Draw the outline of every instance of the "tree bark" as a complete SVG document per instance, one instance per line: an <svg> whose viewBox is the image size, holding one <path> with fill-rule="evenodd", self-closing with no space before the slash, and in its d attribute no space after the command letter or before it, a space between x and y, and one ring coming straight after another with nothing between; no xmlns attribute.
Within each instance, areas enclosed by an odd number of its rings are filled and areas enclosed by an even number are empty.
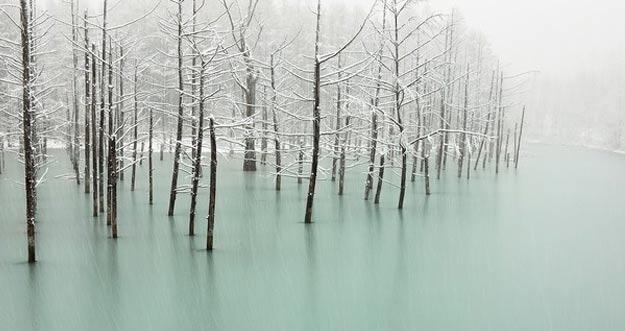
<svg viewBox="0 0 625 331"><path fill-rule="evenodd" d="M209 126L211 149L210 177L209 200L209 208L207 220L208 225L207 236L207 250L213 250L213 235L215 219L216 188L217 170L217 149L213 118L209 118Z"/></svg>
<svg viewBox="0 0 625 331"><path fill-rule="evenodd" d="M309 224L312 223L312 213L318 167L319 156L321 111L320 109L321 85L321 65L319 57L321 6L321 0L317 0L316 25L316 30L314 76L314 87L313 122L313 145L311 165L311 169L305 215L305 223Z"/></svg>
<svg viewBox="0 0 625 331"><path fill-rule="evenodd" d="M173 167L168 210L167 216L173 216L174 214L177 191L177 187L179 167L181 152L181 145L183 126L183 116L184 112L183 101L184 96L183 92L184 88L183 81L183 58L182 41L183 37L182 20L182 1L178 1L178 11L177 15L178 31L177 45L178 59L178 88L179 92L178 99L178 110L177 125Z"/></svg>
<svg viewBox="0 0 625 331"><path fill-rule="evenodd" d="M196 152L194 156L195 158L193 168L191 188L191 201L189 217L189 235L194 237L195 227L195 219L198 189L202 165L201 166L202 155L204 112L204 72L203 70L205 66L204 60L202 60L199 79L199 118L197 132L197 138L193 147Z"/></svg>
<svg viewBox="0 0 625 331"><path fill-rule="evenodd" d="M25 170L26 212L27 239L28 262L32 263L36 262L35 240L35 223L36 211L35 196L36 174L35 163L31 138L33 137L32 116L33 111L31 100L31 62L30 19L29 8L26 0L20 0L21 34L22 62L22 100L23 142Z"/></svg>
<svg viewBox="0 0 625 331"><path fill-rule="evenodd" d="M133 160L131 174L131 191L135 191L136 175L137 154L138 134L138 108L137 85L138 81L137 72L137 64L135 63L134 77L133 82L134 80L134 94L133 98L134 102L133 113L133 152L132 156Z"/></svg>
<svg viewBox="0 0 625 331"><path fill-rule="evenodd" d="M94 101L90 92L90 75L91 71L90 66L89 45L89 41L87 23L87 11L84 12L84 28L83 26L84 33L84 63L85 71L84 75L85 87L85 152L84 178L85 186L85 193L88 194L91 192L90 182L91 178L91 170L90 166L91 158L91 131L89 118L91 105Z"/></svg>
<svg viewBox="0 0 625 331"><path fill-rule="evenodd" d="M92 76L90 81L91 85L91 123L92 127L91 131L92 137L91 136L92 158L92 200L93 208L92 213L93 217L97 217L99 210L99 198L100 194L98 178L98 150L96 141L97 137L96 102L96 83L97 79L96 66L96 48L95 44L92 44L91 61L91 72Z"/></svg>
<svg viewBox="0 0 625 331"><path fill-rule="evenodd" d="M515 169L518 169L519 160L522 137L524 124L525 112L525 105L523 108L521 121L520 125L519 132L517 147L515 158Z"/></svg>

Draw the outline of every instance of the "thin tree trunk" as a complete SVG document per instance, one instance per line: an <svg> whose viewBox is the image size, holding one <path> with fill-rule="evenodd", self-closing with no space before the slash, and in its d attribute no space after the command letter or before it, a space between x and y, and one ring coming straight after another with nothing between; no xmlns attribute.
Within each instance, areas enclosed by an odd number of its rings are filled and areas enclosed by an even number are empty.
<svg viewBox="0 0 625 331"><path fill-rule="evenodd" d="M341 117L342 103L341 86L340 82L337 86L337 101L336 106L335 137L333 149L332 170L331 176L331 180L334 182L336 179L337 162L339 161L340 145L340 135L341 121L342 121ZM341 70L341 57L339 54L338 59L338 79L339 83L342 79Z"/></svg>
<svg viewBox="0 0 625 331"><path fill-rule="evenodd" d="M368 200L371 191L373 187L373 175L375 168L375 163L376 153L378 134L377 111L376 109L372 109L372 114L371 141L369 157L369 166L365 186L365 192L364 199Z"/></svg>
<svg viewBox="0 0 625 331"><path fill-rule="evenodd" d="M106 64L106 54L107 46L106 48L107 32L107 0L103 0L103 17L102 40L101 60L100 93L100 111L99 144L98 170L99 174L99 206L100 212L104 212L104 122L106 102L105 100L106 96L105 90Z"/></svg>
<svg viewBox="0 0 625 331"><path fill-rule="evenodd" d="M467 65L465 86L464 87L464 104L462 114L463 127L463 131L461 135L460 148L460 153L458 163L458 178L461 178L463 169L464 159L467 149L467 137L466 130L467 132L468 103L469 93L468 95L469 85L469 66Z"/></svg>
<svg viewBox="0 0 625 331"><path fill-rule="evenodd" d="M113 101L113 71L112 66L113 62L112 57L112 41L109 45L108 74L108 146L107 169L107 198L106 202L107 210L107 225L112 225L113 221L113 196L115 157L114 158L115 152L113 144L114 142L113 138L114 124Z"/></svg>
<svg viewBox="0 0 625 331"><path fill-rule="evenodd" d="M90 92L90 75L91 71L90 66L89 45L89 41L87 23L87 11L84 12L84 45L85 49L84 54L84 62L85 72L84 76L85 86L85 155L84 179L85 185L85 193L89 194L91 190L90 184L91 176L91 170L90 166L91 158L91 141L90 139L91 131L89 118L91 105L94 101Z"/></svg>
<svg viewBox="0 0 625 331"><path fill-rule="evenodd" d="M506 141L505 145L504 154L506 164L506 168L509 168L510 156L508 152L509 143L510 137L510 130L508 129L506 137Z"/></svg>
<svg viewBox="0 0 625 331"><path fill-rule="evenodd" d="M213 235L215 219L216 186L217 172L217 150L215 133L214 126L214 121L212 117L209 120L209 127L211 147L210 179L209 196L209 208L207 220L208 221L207 240L207 250L213 250Z"/></svg>
<svg viewBox="0 0 625 331"><path fill-rule="evenodd" d="M149 126L148 141L149 139L148 163L149 167L148 172L149 198L149 205L153 205L153 110L150 106L149 111Z"/></svg>
<svg viewBox="0 0 625 331"><path fill-rule="evenodd" d="M298 184L302 184L303 180L302 181L303 173L304 153L304 139L299 137L298 163Z"/></svg>
<svg viewBox="0 0 625 331"><path fill-rule="evenodd" d="M92 127L91 131L92 137L91 136L92 158L92 198L93 208L92 213L93 217L97 217L99 209L99 201L100 191L98 185L98 153L97 155L98 150L96 141L97 137L96 103L96 83L97 79L96 58L96 48L95 44L92 44L91 61L91 72L92 76L90 81L91 85L91 123Z"/></svg>
<svg viewBox="0 0 625 331"><path fill-rule="evenodd" d="M281 189L281 174L282 170L281 157L281 147L279 129L277 116L275 108L276 108L276 102L277 96L275 78L275 73L274 54L272 54L270 59L271 81L271 88L272 92L271 101L271 110L273 119L274 135L275 154L276 168L276 180L275 189L279 192Z"/></svg>
<svg viewBox="0 0 625 331"><path fill-rule="evenodd" d="M384 171L385 156L383 153L380 157L378 179L376 192L374 200L374 204L379 204L381 193L383 183Z"/></svg>
<svg viewBox="0 0 625 331"><path fill-rule="evenodd" d="M368 200L370 193L373 188L373 176L375 169L375 164L378 134L379 136L378 127L377 114L379 103L379 98L381 89L382 71L382 65L384 46L385 45L384 38L381 39L378 57L379 66L378 67L375 97L372 103L373 105L371 119L372 122L371 127L371 137L369 159L369 167L365 184L365 189L364 200ZM386 30L386 9L383 10L382 25L382 30Z"/></svg>
<svg viewBox="0 0 625 331"><path fill-rule="evenodd" d="M194 237L195 227L195 217L197 200L197 196L201 170L202 148L203 140L204 106L204 68L205 66L203 58L202 60L199 78L199 120L197 123L198 127L197 132L197 139L195 139L195 146L192 147L196 150L193 168L191 188L191 201L189 217L189 235Z"/></svg>
<svg viewBox="0 0 625 331"><path fill-rule="evenodd" d="M495 171L497 175L499 172L499 167L501 155L502 136L503 128L503 117L502 119L503 113L502 99L503 85L503 73L501 73L500 80L499 91L498 114L497 134L496 147L496 152L495 150L496 156L496 167Z"/></svg>
<svg viewBox="0 0 625 331"><path fill-rule="evenodd" d="M183 117L184 113L183 100L184 96L183 92L184 88L183 81L183 58L182 41L183 37L182 20L182 1L178 1L178 11L177 15L178 31L177 45L178 59L178 88L179 92L178 99L178 111L175 150L174 153L174 162L173 166L168 211L167 216L173 216L174 212L177 193L177 187L179 167L181 152L181 145L183 126Z"/></svg>
<svg viewBox="0 0 625 331"><path fill-rule="evenodd" d="M134 94L133 98L134 102L133 113L133 152L132 156L133 160L131 174L131 191L135 191L136 177L137 154L138 134L138 98L137 89L138 79L137 68L137 64L135 63L134 77L133 82L134 80Z"/></svg>
<svg viewBox="0 0 625 331"><path fill-rule="evenodd" d="M348 132L346 131L344 135L344 138L343 143L341 147L340 164L339 171L339 190L338 195L343 195L344 189L345 172L346 162L346 146L348 142ZM350 118L351 117L347 116L345 121L345 125L347 128L350 124Z"/></svg>
<svg viewBox="0 0 625 331"><path fill-rule="evenodd" d="M124 81L123 77L124 67L124 58L125 54L122 46L120 44L120 54L119 73L118 77L119 83L119 106L118 104L119 113L116 119L118 123L117 126L119 132L124 133ZM119 172L116 172L117 177L120 181L124 181L124 145L123 134L120 138L119 142L115 142L121 147L119 151ZM118 159L117 154L115 159ZM117 186L117 182L115 185Z"/></svg>
<svg viewBox="0 0 625 331"><path fill-rule="evenodd" d="M72 153L73 167L75 172L77 185L80 185L80 178L79 162L80 158L79 139L79 118L78 95L78 59L75 48L78 43L78 39L74 4L74 0L71 0L70 5L71 9L72 39L73 43L72 48L72 57L73 69L72 73L73 103L73 132Z"/></svg>
<svg viewBox="0 0 625 331"><path fill-rule="evenodd" d="M316 185L320 147L320 142L321 106L320 102L321 94L321 65L319 57L320 37L321 4L321 0L317 0L316 25L314 71L314 87L313 122L313 145L310 176L305 215L305 223L309 224L312 223L312 218L313 204Z"/></svg>
<svg viewBox="0 0 625 331"><path fill-rule="evenodd" d="M263 90L263 97L262 116L262 122L261 126L262 130L261 145L261 164L266 165L267 156L268 142L267 138L268 126L268 116L266 100L267 95L266 92L266 88L264 85Z"/></svg>
<svg viewBox="0 0 625 331"><path fill-rule="evenodd" d="M116 165L117 163L117 155L116 148L117 150L116 136L114 133L109 143L113 146L110 148L111 152L111 161L109 162L111 167L111 175L110 177L112 182L110 195L111 203L111 230L113 239L118 239L117 213L117 181L118 177Z"/></svg>
<svg viewBox="0 0 625 331"><path fill-rule="evenodd" d="M515 155L515 169L518 169L519 160L522 137L524 124L525 112L525 105L523 108L521 121L519 131L519 133L517 145L517 149Z"/></svg>

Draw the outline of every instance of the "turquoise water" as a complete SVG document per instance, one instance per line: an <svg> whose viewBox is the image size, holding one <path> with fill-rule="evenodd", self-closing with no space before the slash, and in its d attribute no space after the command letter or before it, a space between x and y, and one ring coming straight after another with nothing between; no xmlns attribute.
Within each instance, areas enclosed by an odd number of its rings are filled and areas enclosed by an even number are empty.
<svg viewBox="0 0 625 331"><path fill-rule="evenodd" d="M171 160L156 162L155 207L148 206L146 164L140 168L137 191L129 192L129 175L119 190L119 240L109 239L104 217L90 218L90 200L74 182L57 176L70 172L65 155L59 151L46 183L39 187L38 261L35 266L27 265L21 169L13 161L8 164L8 173L0 175L0 330L498 330L625 330L625 307L625 156L574 148L531 145L518 171L504 170L497 179L492 172L476 171L471 182L455 178L455 165L447 178L432 182L433 195L426 199L421 180L409 185L404 211L395 210L398 189L386 184L380 207L362 200L364 176L357 171L348 172L345 196L337 197L337 189L328 181L319 183L314 225L302 224L306 186L285 177L282 192L274 192L272 178L262 172L253 176L240 171L240 161L222 161L220 167L214 252L205 252L207 189L200 190L198 237L187 237L188 196L179 197L175 218L165 217Z"/></svg>

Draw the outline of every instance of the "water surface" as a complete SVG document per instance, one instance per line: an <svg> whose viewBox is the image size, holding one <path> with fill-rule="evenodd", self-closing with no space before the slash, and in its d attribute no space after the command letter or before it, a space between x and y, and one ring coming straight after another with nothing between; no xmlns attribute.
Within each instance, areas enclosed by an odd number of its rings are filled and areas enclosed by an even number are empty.
<svg viewBox="0 0 625 331"><path fill-rule="evenodd" d="M188 195L179 197L175 218L165 216L171 161L156 162L155 207L148 206L146 164L139 169L137 191L129 192L129 173L119 192L119 240L110 240L104 216L95 219L90 216L90 197L71 181L57 176L70 172L65 155L59 151L46 183L39 187L38 261L34 266L27 265L21 168L14 162L8 162L8 173L0 175L0 329L7 330L474 330L625 330L625 207L625 156L581 149L538 145L530 147L518 171L504 169L498 178L490 171L476 171L471 182L455 178L455 166L450 166L449 177L432 183L433 195L426 199L421 180L409 185L405 207L401 212L396 209L397 189L386 184L380 206L362 200L364 175L355 170L347 174L346 194L341 198L330 181L319 182L313 226L302 224L306 186L285 178L282 192L274 192L272 176L242 174L239 161L223 161L220 165L214 252L205 252L207 190L201 190L196 238L187 236Z"/></svg>

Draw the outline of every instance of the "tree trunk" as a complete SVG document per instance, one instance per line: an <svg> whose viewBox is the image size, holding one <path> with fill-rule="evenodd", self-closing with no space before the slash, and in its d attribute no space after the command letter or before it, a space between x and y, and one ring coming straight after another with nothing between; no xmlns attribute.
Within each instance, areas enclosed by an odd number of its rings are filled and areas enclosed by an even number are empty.
<svg viewBox="0 0 625 331"><path fill-rule="evenodd" d="M113 74L112 63L113 65L112 56L112 41L109 45L108 80L108 134L108 145L107 168L107 198L106 202L107 210L107 225L112 225L113 221L113 194L114 178L115 156L116 151L114 150L115 146L113 146L114 126L113 99Z"/></svg>
<svg viewBox="0 0 625 331"><path fill-rule="evenodd" d="M497 135L496 142L496 161L495 168L496 174L500 173L499 172L499 166L501 155L502 136L503 128L503 117L502 95L503 89L503 73L501 73L500 80L499 90L498 113Z"/></svg>
<svg viewBox="0 0 625 331"><path fill-rule="evenodd" d="M99 209L99 201L100 191L98 185L98 153L97 155L98 150L96 141L97 137L96 102L96 83L97 79L96 66L96 48L95 44L92 44L91 61L91 72L92 76L90 81L91 85L91 123L92 127L91 131L92 137L91 136L92 158L92 198L93 208L92 213L93 217L97 217Z"/></svg>
<svg viewBox="0 0 625 331"><path fill-rule="evenodd" d="M384 171L385 156L383 153L380 157L378 179L376 192L374 200L374 204L379 204L381 193L383 183Z"/></svg>
<svg viewBox="0 0 625 331"><path fill-rule="evenodd" d="M272 54L270 59L271 81L271 88L272 92L271 101L271 110L273 119L274 135L275 154L276 168L276 180L275 189L280 192L281 189L281 174L282 170L281 159L281 147L279 129L276 111L275 109L277 96L275 78L275 74L274 55Z"/></svg>
<svg viewBox="0 0 625 331"><path fill-rule="evenodd" d="M335 130L335 137L333 149L332 169L331 178L333 182L336 180L336 175L337 163L339 159L340 148L340 140L341 116L342 104L341 85L339 82L337 85L337 94ZM338 81L340 82L342 78L341 71L341 57L339 54L338 59Z"/></svg>
<svg viewBox="0 0 625 331"><path fill-rule="evenodd" d="M90 139L91 131L89 118L91 105L94 101L90 92L90 75L91 71L90 67L89 44L87 21L87 13L85 10L84 17L84 45L85 49L84 54L84 65L85 71L84 75L85 87L85 151L84 179L85 185L85 193L89 194L91 190L90 184L91 176L90 160L91 156L91 141Z"/></svg>
<svg viewBox="0 0 625 331"><path fill-rule="evenodd" d="M466 132L467 130L468 106L468 102L469 94L468 96L469 84L469 66L467 65L465 86L464 87L464 102L462 114L463 127L463 131L461 134L460 149L460 153L458 163L458 178L461 178L463 169L464 162L464 158L466 153L467 147L467 136Z"/></svg>
<svg viewBox="0 0 625 331"><path fill-rule="evenodd" d="M25 179L26 207L27 242L28 262L32 263L36 262L35 241L35 223L36 211L35 196L36 174L35 163L31 138L33 137L32 117L31 88L31 59L30 22L29 8L26 0L20 0L21 18L21 37L22 59L22 101L23 139Z"/></svg>
<svg viewBox="0 0 625 331"><path fill-rule="evenodd" d="M103 18L101 59L100 94L100 99L101 103L100 107L99 148L98 166L99 178L99 208L100 212L104 212L104 122L106 102L105 101L106 93L105 95L106 57L107 23L107 0L103 0Z"/></svg>
<svg viewBox="0 0 625 331"><path fill-rule="evenodd" d="M340 164L339 171L339 190L338 195L343 195L344 189L345 170L346 164L346 147L348 140L348 132L346 131L344 135L344 138L343 143L341 147ZM348 127L350 123L350 118L351 117L347 116L345 122L345 126Z"/></svg>
<svg viewBox="0 0 625 331"><path fill-rule="evenodd" d="M215 218L216 187L217 171L217 150L215 133L214 126L214 122L213 118L209 118L209 126L211 149L210 177L209 200L209 208L207 220L208 221L207 240L207 250L213 250L213 234Z"/></svg>
<svg viewBox="0 0 625 331"><path fill-rule="evenodd" d="M77 80L78 70L78 59L75 48L79 44L78 39L74 4L74 0L71 0L70 7L71 7L72 39L73 43L72 48L72 60L73 66L72 77L73 99L73 131L72 154L73 167L75 172L77 185L80 185L80 176L79 163L80 159L79 128L79 118L78 95L78 84Z"/></svg>
<svg viewBox="0 0 625 331"><path fill-rule="evenodd" d="M195 215L196 211L197 195L200 177L202 166L201 167L202 154L203 134L204 112L204 72L203 70L205 66L204 60L202 60L199 79L200 83L199 90L199 118L197 132L197 138L193 147L196 152L194 156L195 156L193 168L191 188L191 201L189 217L189 235L194 236Z"/></svg>
<svg viewBox="0 0 625 331"><path fill-rule="evenodd" d="M378 136L377 109L377 105L374 105L375 109L372 109L372 114L371 121L372 119L371 136L370 150L369 157L369 166L365 186L365 192L364 199L368 201L370 193L373 188L373 175L375 168L375 163L377 143Z"/></svg>
<svg viewBox="0 0 625 331"><path fill-rule="evenodd" d="M120 44L120 54L119 73L118 77L119 83L119 95L118 97L119 101L118 108L119 112L116 118L118 124L116 126L122 135L117 143L121 147L119 151L119 157L118 166L120 170L115 174L120 181L124 181L124 142L123 138L124 126L124 75L123 77L124 70L124 58L125 54L122 46ZM118 159L117 154L115 159ZM117 186L117 182L115 185Z"/></svg>
<svg viewBox="0 0 625 331"><path fill-rule="evenodd" d="M137 85L138 81L137 72L137 65L135 62L134 81L134 94L133 98L134 102L133 113L133 152L132 156L133 160L131 174L131 191L135 191L136 175L137 152L138 136L138 108Z"/></svg>
<svg viewBox="0 0 625 331"><path fill-rule="evenodd" d="M312 223L312 213L318 167L320 144L320 135L321 111L320 106L321 90L321 65L319 57L321 6L321 0L317 0L316 25L315 57L314 74L314 89L313 122L313 145L310 176L305 215L305 223L309 224Z"/></svg>
<svg viewBox="0 0 625 331"><path fill-rule="evenodd" d="M515 153L515 169L518 169L519 160L522 137L524 124L525 110L525 105L523 108L522 115L519 132L517 145L517 149Z"/></svg>
<svg viewBox="0 0 625 331"><path fill-rule="evenodd" d="M168 210L167 216L173 216L174 212L177 193L177 186L179 167L181 152L181 145L183 126L183 116L184 112L183 101L184 96L183 91L184 87L183 82L183 58L182 41L183 37L182 20L182 1L178 1L178 11L177 15L178 31L177 45L178 59L178 88L179 92L178 99L178 110L177 125L173 167Z"/></svg>

